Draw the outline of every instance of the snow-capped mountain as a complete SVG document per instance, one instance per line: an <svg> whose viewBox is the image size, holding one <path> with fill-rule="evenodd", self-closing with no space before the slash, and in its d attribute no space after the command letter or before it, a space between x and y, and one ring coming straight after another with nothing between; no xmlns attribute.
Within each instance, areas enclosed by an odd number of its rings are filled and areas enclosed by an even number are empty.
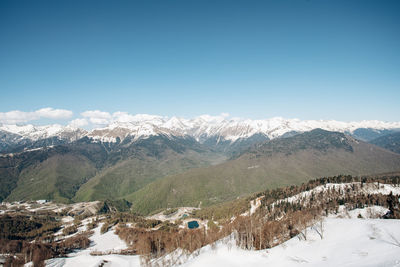
<svg viewBox="0 0 400 267"><path fill-rule="evenodd" d="M211 138L217 143L223 141L233 143L239 140L244 140L256 135L263 136L267 139L274 139L292 133L299 133L309 131L318 128L330 131L336 131L351 134L360 129L367 129L370 131L379 133L379 131L386 130L400 129L400 122L365 121L355 122L343 122L331 120L310 120L288 119L278 117L262 120L239 119L237 118L230 119L222 116L214 116L204 115L189 119L174 117L170 118L166 117L143 114L139 114L133 116L123 117L104 127L96 128L89 131L75 127L58 125L37 126L29 125L4 125L0 126L0 131L8 137L7 142L19 142L22 140L28 140L35 141L48 138L56 138L69 142L79 139L86 136L96 141L107 142L116 142L130 136L135 140L157 135L176 136L182 137L189 136L194 138L201 143L203 143Z"/></svg>
<svg viewBox="0 0 400 267"><path fill-rule="evenodd" d="M29 139L33 141L54 137L58 137L61 139L65 139L69 141L73 141L81 138L87 134L87 131L79 128L74 128L70 126L64 126L57 124L42 126L35 126L30 124L28 125L4 125L0 126L0 131L8 132L21 137L22 138Z"/></svg>
<svg viewBox="0 0 400 267"><path fill-rule="evenodd" d="M118 137L122 139L129 135L133 136L137 139L154 135L190 136L202 143L209 138L217 138L228 141L234 142L240 139L246 139L258 134L263 135L269 139L273 139L292 132L304 132L319 128L330 131L335 131L352 134L356 129L370 129L375 131L393 129L400 129L400 122L365 121L357 122L348 122L316 120L310 120L304 121L296 119L285 119L280 117L262 120L238 119L228 119L218 116L212 116L204 115L191 119L187 119L175 117L167 118L157 116L153 119L146 117L145 119L126 122L115 122L103 128L91 130L87 135L94 139L105 141L114 141Z"/></svg>
<svg viewBox="0 0 400 267"><path fill-rule="evenodd" d="M57 145L61 143L67 143L75 141L87 135L88 132L86 130L69 126L56 125L37 126L29 125L0 125L0 151L18 151L52 145Z"/></svg>

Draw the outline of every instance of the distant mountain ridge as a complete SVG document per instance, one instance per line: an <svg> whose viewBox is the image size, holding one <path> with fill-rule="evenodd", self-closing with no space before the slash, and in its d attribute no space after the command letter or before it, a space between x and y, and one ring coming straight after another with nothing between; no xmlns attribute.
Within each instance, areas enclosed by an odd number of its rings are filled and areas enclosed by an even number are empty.
<svg viewBox="0 0 400 267"><path fill-rule="evenodd" d="M80 139L88 135L88 131L83 129L55 124L55 125L38 126L28 125L4 125L0 126L0 153L20 152L33 149L69 143Z"/></svg>
<svg viewBox="0 0 400 267"><path fill-rule="evenodd" d="M369 142L371 143L384 148L400 154L400 132L396 132L394 133L389 134L376 138Z"/></svg>
<svg viewBox="0 0 400 267"><path fill-rule="evenodd" d="M174 117L170 118L143 114L134 115L129 121L123 121L114 122L104 127L92 129L90 131L70 126L54 125L39 126L27 125L0 125L0 153L19 151L52 145L56 145L75 141L83 137L88 137L95 142L112 143L118 143L129 137L134 141L152 136L162 136L179 137L190 136L199 142L223 150L233 144L238 144L251 138L261 142L276 138L285 137L319 128L324 130L340 132L349 134L361 140L368 141L384 135L400 130L400 122L365 121L357 122L344 122L329 120L309 120L287 119L278 117L264 120L230 119L220 116L213 116L205 115L190 119Z"/></svg>

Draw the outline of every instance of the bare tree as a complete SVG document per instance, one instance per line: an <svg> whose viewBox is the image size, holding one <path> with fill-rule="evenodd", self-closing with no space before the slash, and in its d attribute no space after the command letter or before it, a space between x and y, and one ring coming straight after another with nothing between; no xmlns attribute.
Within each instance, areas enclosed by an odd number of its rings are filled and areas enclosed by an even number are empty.
<svg viewBox="0 0 400 267"><path fill-rule="evenodd" d="M317 220L319 221L314 225L313 229L317 232L321 239L323 239L324 235L324 219L325 218L321 217Z"/></svg>

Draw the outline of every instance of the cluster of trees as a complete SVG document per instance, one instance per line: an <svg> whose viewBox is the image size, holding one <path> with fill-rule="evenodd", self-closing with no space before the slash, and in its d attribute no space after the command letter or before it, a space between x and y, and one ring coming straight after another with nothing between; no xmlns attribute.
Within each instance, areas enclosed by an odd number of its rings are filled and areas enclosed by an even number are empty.
<svg viewBox="0 0 400 267"><path fill-rule="evenodd" d="M89 247L90 241L88 237L89 233L82 233L58 242L29 242L25 240L14 240L0 239L0 254L9 254L10 256L6 259L5 266L21 266L28 262L33 262L35 266L44 266L44 260L59 256L64 256L76 249L85 248Z"/></svg>
<svg viewBox="0 0 400 267"><path fill-rule="evenodd" d="M0 239L21 240L32 240L38 237L44 237L49 236L58 231L61 227L60 223L56 221L54 217L40 216L34 216L18 214L7 214L0 216Z"/></svg>
<svg viewBox="0 0 400 267"><path fill-rule="evenodd" d="M348 175L338 175L340 176L329 177L325 177L313 180L310 181L301 185L296 186L294 185L282 188L279 188L271 190L267 190L259 193L254 196L258 197L263 196L262 203L263 207L269 205L276 201L290 197L305 191L308 191L318 186L325 185L331 183L339 184L346 183L360 183L360 186L373 183L399 185L400 183L400 175L386 176L379 176L359 177Z"/></svg>
<svg viewBox="0 0 400 267"><path fill-rule="evenodd" d="M28 262L33 262L35 266L44 266L44 260L58 256L64 256L76 249L88 247L90 243L89 236L89 232L78 234L72 237L60 240L56 240L55 233L61 229L61 223L58 216L54 213L50 212L34 212L24 211L22 212L16 212L0 216L0 254L10 255L6 259L5 266L20 266ZM69 235L76 232L81 220L76 219L72 225L63 229L63 235Z"/></svg>
<svg viewBox="0 0 400 267"><path fill-rule="evenodd" d="M62 232L64 233L62 234L66 236L76 233L78 231L78 227L75 225L70 225L72 226L65 227Z"/></svg>
<svg viewBox="0 0 400 267"><path fill-rule="evenodd" d="M162 229L169 229L171 228L178 229L179 221L176 223L171 223L167 221L162 221L154 219L147 219L141 216L135 214L123 212L116 212L118 213L107 214L104 220L103 218L103 223L101 231L103 233L107 232L111 227L117 224L121 225L125 225L127 223L131 223L134 227L139 228L147 229L147 230L155 228Z"/></svg>
<svg viewBox="0 0 400 267"><path fill-rule="evenodd" d="M97 218L95 219L93 219L89 222L88 222L86 226L88 230L91 230L97 227L99 222L99 219Z"/></svg>
<svg viewBox="0 0 400 267"><path fill-rule="evenodd" d="M253 197L249 197L245 198L240 198L229 202L221 203L212 206L201 208L203 209L195 210L192 213L193 217L198 218L202 220L208 220L219 221L222 223L230 220L231 217L236 216L245 212L250 209L250 201Z"/></svg>
<svg viewBox="0 0 400 267"><path fill-rule="evenodd" d="M120 238L126 242L132 251L142 256L146 263L149 263L151 259L158 258L179 248L182 249L182 253L192 253L205 245L213 243L219 239L229 234L231 229L227 227L221 229L214 227L207 230L205 228L199 229L188 229L170 228L166 229L150 230L143 228L134 228L119 226L116 231Z"/></svg>

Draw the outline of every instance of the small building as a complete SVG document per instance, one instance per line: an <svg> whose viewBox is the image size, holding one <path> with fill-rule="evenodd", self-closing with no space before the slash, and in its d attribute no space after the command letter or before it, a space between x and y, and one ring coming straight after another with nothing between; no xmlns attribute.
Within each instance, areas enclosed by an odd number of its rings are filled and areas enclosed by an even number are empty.
<svg viewBox="0 0 400 267"><path fill-rule="evenodd" d="M195 221L192 221L188 222L188 228L190 229L194 229L199 228L199 224L198 222L194 220Z"/></svg>

